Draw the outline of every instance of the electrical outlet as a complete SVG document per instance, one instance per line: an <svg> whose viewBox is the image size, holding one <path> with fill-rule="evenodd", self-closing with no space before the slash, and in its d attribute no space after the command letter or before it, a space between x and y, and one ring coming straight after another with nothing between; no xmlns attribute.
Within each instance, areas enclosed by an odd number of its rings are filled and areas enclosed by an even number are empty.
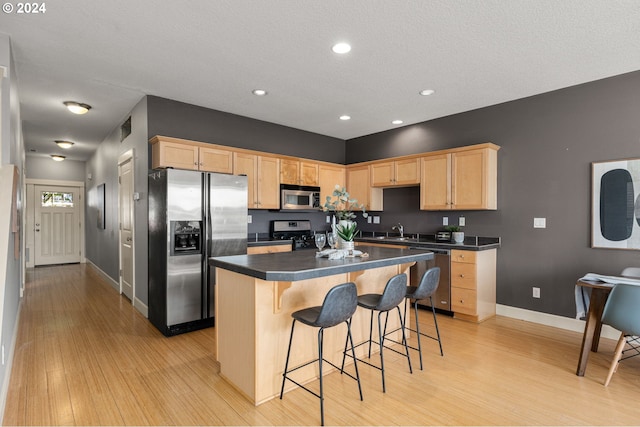
<svg viewBox="0 0 640 427"><path fill-rule="evenodd" d="M328 214L326 217L326 223L331 223L331 218Z"/></svg>
<svg viewBox="0 0 640 427"><path fill-rule="evenodd" d="M459 226L465 226L466 222L465 217L459 217Z"/></svg>
<svg viewBox="0 0 640 427"><path fill-rule="evenodd" d="M368 216L367 219L367 223L371 224L373 219L372 216Z"/></svg>
<svg viewBox="0 0 640 427"><path fill-rule="evenodd" d="M443 221L442 224L443 226L447 226L448 224L448 217L443 217Z"/></svg>
<svg viewBox="0 0 640 427"><path fill-rule="evenodd" d="M247 222L248 224L252 223L252 215L247 215Z"/></svg>
<svg viewBox="0 0 640 427"><path fill-rule="evenodd" d="M533 298L541 298L540 293L540 288L538 287L533 287L532 290L532 294Z"/></svg>
<svg viewBox="0 0 640 427"><path fill-rule="evenodd" d="M373 223L376 224L380 224L380 216L374 216L373 219Z"/></svg>
<svg viewBox="0 0 640 427"><path fill-rule="evenodd" d="M546 218L534 218L534 222L533 227L536 228L546 228Z"/></svg>

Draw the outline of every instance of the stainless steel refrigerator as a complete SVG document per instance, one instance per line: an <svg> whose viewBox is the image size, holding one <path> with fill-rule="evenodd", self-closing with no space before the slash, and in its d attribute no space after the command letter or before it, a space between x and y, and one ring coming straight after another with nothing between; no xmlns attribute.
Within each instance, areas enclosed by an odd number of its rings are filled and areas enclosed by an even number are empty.
<svg viewBox="0 0 640 427"><path fill-rule="evenodd" d="M214 256L246 254L247 244L247 176L242 176L169 169L163 169L149 173L149 226L148 237L149 319L166 337L214 325L214 275L209 271L208 258Z"/></svg>

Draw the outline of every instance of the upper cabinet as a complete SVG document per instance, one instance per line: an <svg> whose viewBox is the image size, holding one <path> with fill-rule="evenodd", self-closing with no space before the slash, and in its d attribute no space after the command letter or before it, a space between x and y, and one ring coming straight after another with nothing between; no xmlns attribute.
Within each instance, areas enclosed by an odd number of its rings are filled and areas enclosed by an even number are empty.
<svg viewBox="0 0 640 427"><path fill-rule="evenodd" d="M233 151L221 149L205 147L197 145L193 145L182 142L176 142L166 139L155 137L151 140L152 146L152 168L172 167L173 168L213 172L226 173L231 174L233 169Z"/></svg>
<svg viewBox="0 0 640 427"><path fill-rule="evenodd" d="M377 162L370 165L371 186L384 188L389 187L416 186L420 184L420 158L411 158L409 159L397 160L393 161Z"/></svg>
<svg viewBox="0 0 640 427"><path fill-rule="evenodd" d="M491 142L433 152L360 163L347 166L224 146L161 136L156 136L150 139L152 146L152 168L170 167L174 168L233 174L245 174L249 176L249 209L280 209L280 184L319 186L321 190L321 205L333 192L336 185L345 186L352 197L365 206L366 210L383 211L383 188L420 186L420 210L497 210L497 151L501 148Z"/></svg>
<svg viewBox="0 0 640 427"><path fill-rule="evenodd" d="M364 205L365 209L371 211L379 211L383 210L382 188L375 188L370 185L370 165L357 165L355 166L347 166L347 178L347 189L351 197L357 200L359 204Z"/></svg>
<svg viewBox="0 0 640 427"><path fill-rule="evenodd" d="M326 200L327 196L332 196L334 190L336 186L345 187L346 185L346 170L345 166L325 164L319 164L318 169L318 180L321 191L320 194L320 203L322 207Z"/></svg>
<svg viewBox="0 0 640 427"><path fill-rule="evenodd" d="M318 173L319 163L288 158L282 158L280 168L280 182L283 184L288 184L310 186L319 186Z"/></svg>
<svg viewBox="0 0 640 427"><path fill-rule="evenodd" d="M236 152L234 155L234 166L233 173L236 175L247 175L248 179L248 209L279 209L279 159L272 157L268 157L245 153Z"/></svg>
<svg viewBox="0 0 640 427"><path fill-rule="evenodd" d="M422 157L421 166L421 210L493 210L497 209L497 154L498 146L490 143L472 147L479 148L461 148Z"/></svg>

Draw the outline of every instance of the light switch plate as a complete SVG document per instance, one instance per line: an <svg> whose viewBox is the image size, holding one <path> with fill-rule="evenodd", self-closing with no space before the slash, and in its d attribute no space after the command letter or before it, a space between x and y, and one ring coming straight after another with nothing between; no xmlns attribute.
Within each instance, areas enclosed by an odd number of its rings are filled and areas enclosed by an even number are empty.
<svg viewBox="0 0 640 427"><path fill-rule="evenodd" d="M546 218L534 218L533 228L546 228Z"/></svg>
<svg viewBox="0 0 640 427"><path fill-rule="evenodd" d="M448 224L448 217L443 217L443 221L442 224L443 226L447 226Z"/></svg>
<svg viewBox="0 0 640 427"><path fill-rule="evenodd" d="M252 223L252 215L247 215L247 222L248 224Z"/></svg>
<svg viewBox="0 0 640 427"><path fill-rule="evenodd" d="M465 226L466 222L465 217L459 217L459 224L457 225L461 226Z"/></svg>
<svg viewBox="0 0 640 427"><path fill-rule="evenodd" d="M370 225L372 222L372 217L370 216L367 217L367 221Z"/></svg>
<svg viewBox="0 0 640 427"><path fill-rule="evenodd" d="M374 216L373 219L373 223L376 224L380 224L380 217L378 216Z"/></svg>

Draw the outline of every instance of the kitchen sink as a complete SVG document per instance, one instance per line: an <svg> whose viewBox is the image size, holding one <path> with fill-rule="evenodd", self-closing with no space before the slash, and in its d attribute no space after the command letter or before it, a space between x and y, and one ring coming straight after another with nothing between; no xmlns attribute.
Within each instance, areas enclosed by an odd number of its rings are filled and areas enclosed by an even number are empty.
<svg viewBox="0 0 640 427"><path fill-rule="evenodd" d="M400 242L405 241L409 242L413 241L417 241L417 239L415 238L408 237L390 236L392 237L386 236L374 236L376 237L372 237L372 239L386 241Z"/></svg>

